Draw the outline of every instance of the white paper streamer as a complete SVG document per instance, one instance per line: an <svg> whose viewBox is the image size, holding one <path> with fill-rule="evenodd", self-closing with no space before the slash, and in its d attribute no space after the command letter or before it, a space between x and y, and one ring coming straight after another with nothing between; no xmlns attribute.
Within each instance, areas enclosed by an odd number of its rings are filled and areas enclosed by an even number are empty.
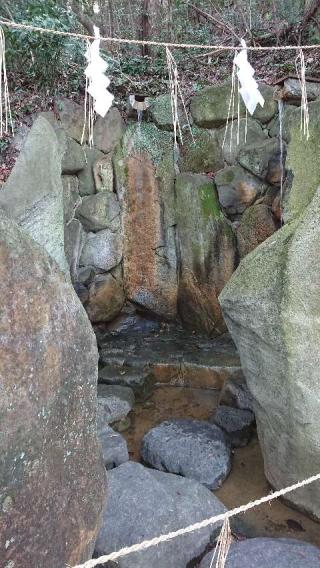
<svg viewBox="0 0 320 568"><path fill-rule="evenodd" d="M110 79L104 74L108 68L107 64L100 55L100 32L98 27L94 26L94 34L96 38L88 47L84 57L88 60L88 65L85 71L85 75L88 81L87 92L94 99L93 108L96 113L103 117L106 115L112 105L114 97L108 90L110 83Z"/></svg>
<svg viewBox="0 0 320 568"><path fill-rule="evenodd" d="M245 41L242 38L241 43L243 49L239 52L238 52L234 59L234 63L237 68L237 75L241 86L240 91L244 104L252 116L258 104L262 107L264 106L264 99L259 90L258 84L254 78L255 71L248 61L247 54L247 49Z"/></svg>

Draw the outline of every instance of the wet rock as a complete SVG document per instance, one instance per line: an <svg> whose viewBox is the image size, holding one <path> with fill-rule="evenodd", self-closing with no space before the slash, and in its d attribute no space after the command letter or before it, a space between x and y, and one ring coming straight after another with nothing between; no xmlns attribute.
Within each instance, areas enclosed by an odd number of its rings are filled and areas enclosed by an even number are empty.
<svg viewBox="0 0 320 568"><path fill-rule="evenodd" d="M98 438L101 446L103 462L107 470L110 470L128 461L129 459L127 444L125 440L122 435L115 431L110 427L106 425L98 431Z"/></svg>
<svg viewBox="0 0 320 568"><path fill-rule="evenodd" d="M91 195L83 198L81 204L76 213L77 217L81 222L87 231L96 232L108 228L114 232L120 230L120 208L118 200L114 193L107 192L103 192L95 195Z"/></svg>
<svg viewBox="0 0 320 568"><path fill-rule="evenodd" d="M226 568L238 568L243 565L247 568L268 568L272 567L283 568L301 568L306 565L309 568L318 568L320 560L320 549L308 543L292 539L278 538L254 538L233 543L231 546L226 563ZM202 560L199 568L210 568L211 566L213 552L209 552Z"/></svg>
<svg viewBox="0 0 320 568"><path fill-rule="evenodd" d="M157 129L153 124L142 123L139 129L136 124L128 126L122 144L118 146L114 159L117 193L124 206L123 222L124 234L124 258L123 262L125 287L128 300L133 302L146 311L169 320L176 318L177 308L177 267L175 233L175 212L174 183L175 173L173 157L172 134Z"/></svg>
<svg viewBox="0 0 320 568"><path fill-rule="evenodd" d="M76 141L71 138L67 137L65 149L62 160L62 175L74 175L78 173L83 170L86 166L85 154L83 148Z"/></svg>
<svg viewBox="0 0 320 568"><path fill-rule="evenodd" d="M227 129L227 133L225 126L218 130L217 133L219 144L222 149L223 158L228 164L233 165L236 163L240 150L247 145L259 144L266 139L267 133L262 128L260 124L249 117L247 121L244 117L238 124L238 120L234 121L233 124L229 123ZM239 144L238 141L238 132L239 134Z"/></svg>
<svg viewBox="0 0 320 568"><path fill-rule="evenodd" d="M152 101L150 108L150 113L152 120L160 130L173 131L173 121L171 101L171 97L168 93L157 97ZM187 119L185 113L181 104L179 104L178 112L180 125L182 129L187 125Z"/></svg>
<svg viewBox="0 0 320 568"><path fill-rule="evenodd" d="M225 328L217 298L224 285L233 273L235 262L235 241L232 229L221 211L216 191L213 184L206 176L194 174L182 174L177 177L176 184L177 206L177 232L180 255L180 270L178 299L179 313L184 324L188 329L210 334L216 331L223 331Z"/></svg>
<svg viewBox="0 0 320 568"><path fill-rule="evenodd" d="M63 194L64 221L65 224L69 223L74 217L77 208L81 202L81 199L79 195L79 182L77 176L66 175L62 176Z"/></svg>
<svg viewBox="0 0 320 568"><path fill-rule="evenodd" d="M32 238L47 251L50 256L56 260L62 271L69 272L64 252L63 194L61 178L61 153L56 135L50 123L40 116L35 122L25 142L24 146L8 179L1 191L0 198L0 205L8 216L16 221L26 232Z"/></svg>
<svg viewBox="0 0 320 568"><path fill-rule="evenodd" d="M87 236L80 259L80 266L91 266L104 271L109 271L121 263L122 255L122 236L118 233L113 233L110 229L106 229L97 233L89 233Z"/></svg>
<svg viewBox="0 0 320 568"><path fill-rule="evenodd" d="M70 271L71 277L73 282L78 282L78 271L81 253L86 238L81 223L77 219L73 219L66 224L64 231L64 242L65 254L66 258Z"/></svg>
<svg viewBox="0 0 320 568"><path fill-rule="evenodd" d="M218 139L217 134L215 130L207 130L196 128L192 128L193 135L193 139L188 132L184 137L184 142L180 150L179 168L181 172L205 173L210 172L214 172L224 167L221 149Z"/></svg>
<svg viewBox="0 0 320 568"><path fill-rule="evenodd" d="M100 420L108 424L119 421L126 417L132 409L134 405L135 399L133 390L131 388L124 386L116 385L98 384L98 404L100 407L99 414L100 412Z"/></svg>
<svg viewBox="0 0 320 568"><path fill-rule="evenodd" d="M144 436L141 451L142 459L146 464L159 470L178 474L196 480L210 489L216 489L221 486L231 470L231 454L228 438L220 428L208 422L185 419L175 419L161 423L152 429Z"/></svg>
<svg viewBox="0 0 320 568"><path fill-rule="evenodd" d="M194 481L177 476L148 469L137 463L128 462L108 472L108 495L102 528L98 537L95 550L95 556L110 553L121 548L177 529L212 516L226 512L223 504L204 487ZM131 554L116 560L120 568L144 568L151 565L167 568L185 568L190 561L200 556L221 529L221 523L184 536L141 552Z"/></svg>
<svg viewBox="0 0 320 568"><path fill-rule="evenodd" d="M246 170L240 165L226 167L218 172L215 177L215 181L217 188L220 203L226 212L228 216L233 217L240 214L256 200L258 196L263 195L266 191L268 186L258 178L254 176Z"/></svg>
<svg viewBox="0 0 320 568"><path fill-rule="evenodd" d="M271 208L264 204L257 204L247 209L243 214L237 234L239 254L241 259L253 250L260 244L270 237L278 228L277 224L272 214Z"/></svg>
<svg viewBox="0 0 320 568"><path fill-rule="evenodd" d="M78 174L79 182L79 191L81 196L91 195L96 192L95 175L95 171L96 163L100 161L104 156L104 154L96 148L83 147L83 151L85 156L86 165L85 169Z"/></svg>
<svg viewBox="0 0 320 568"><path fill-rule="evenodd" d="M122 310L120 314L107 325L107 330L114 335L123 335L138 332L148 333L160 330L161 322L150 317L145 317L149 314L142 313L138 313L134 306L127 304Z"/></svg>
<svg viewBox="0 0 320 568"><path fill-rule="evenodd" d="M211 421L223 430L227 435L231 443L232 447L245 447L249 442L253 432L253 427L255 419L253 412L246 410L242 410L228 406L219 405Z"/></svg>
<svg viewBox="0 0 320 568"><path fill-rule="evenodd" d="M118 108L112 107L104 118L99 116L95 122L93 135L94 137L94 144L97 149L105 153L111 152L119 142L123 134L124 128L124 123Z"/></svg>
<svg viewBox="0 0 320 568"><path fill-rule="evenodd" d="M226 381L221 392L219 403L228 406L240 409L253 411L253 399L244 379L242 381L231 378Z"/></svg>
<svg viewBox="0 0 320 568"><path fill-rule="evenodd" d="M146 370L142 368L119 367L115 367L110 364L99 370L99 382L108 385L120 385L130 387L133 391L138 401L144 400L150 396L154 388L155 382L154 376L150 370ZM102 362L106 362L107 352L105 357L101 352L101 358Z"/></svg>
<svg viewBox="0 0 320 568"><path fill-rule="evenodd" d="M295 107L288 105L284 105L283 109L282 126L282 137L284 141L288 143L290 140L290 134L291 126L295 124L299 125L299 129L301 122L301 108L298 113ZM280 117L278 113L272 120L269 125L269 133L271 137L280 137ZM300 119L300 123L298 115L299 113Z"/></svg>
<svg viewBox="0 0 320 568"><path fill-rule="evenodd" d="M320 191L313 186L315 193L308 207L296 218L284 226L243 260L219 298L227 324L239 351L243 370L253 397L258 433L264 459L265 474L272 486L279 489L298 479L303 479L320 470L320 458L318 450L320 404L313 388L318 379L319 359L319 303ZM320 519L320 487L315 483L311 489L302 489L289 495L288 499L297 507ZM299 169L303 163L308 164L313 152L313 147L301 140L300 147L303 158L295 165ZM317 130L319 126L315 123L313 129Z"/></svg>
<svg viewBox="0 0 320 568"><path fill-rule="evenodd" d="M84 310L70 285L53 260L23 231L13 222L0 214L1 298L0 324L1 332L0 360L1 392L0 406L1 420L1 462L0 466L1 492L0 532L3 544L1 551L1 565L19 568L30 566L44 566L51 568L82 563L90 558L100 522L104 496L105 479L96 434L96 389L98 356L95 338Z"/></svg>
<svg viewBox="0 0 320 568"><path fill-rule="evenodd" d="M280 150L279 141L276 139L269 139L259 145L254 145L248 146L240 151L239 156L239 163L253 174L266 181L272 184L279 184L281 179L280 154ZM284 147L284 160L285 162L286 149Z"/></svg>
<svg viewBox="0 0 320 568"><path fill-rule="evenodd" d="M68 136L81 143L84 127L84 112L83 107L73 101L68 99L64 97L61 97L55 100L55 108L56 116L59 120L59 124L65 131ZM85 131L84 141L85 143L88 137L88 133L87 128Z"/></svg>
<svg viewBox="0 0 320 568"><path fill-rule="evenodd" d="M85 307L90 321L95 322L106 322L110 321L119 314L123 306L125 300L121 270L116 269L110 273L102 275L98 275L94 277L89 287L89 294L88 301Z"/></svg>

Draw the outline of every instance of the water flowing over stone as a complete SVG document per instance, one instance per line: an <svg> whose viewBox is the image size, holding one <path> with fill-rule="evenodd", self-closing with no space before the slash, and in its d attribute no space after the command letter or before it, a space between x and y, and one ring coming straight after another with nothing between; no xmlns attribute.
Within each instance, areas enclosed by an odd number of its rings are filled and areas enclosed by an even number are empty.
<svg viewBox="0 0 320 568"><path fill-rule="evenodd" d="M218 300L218 296L225 284L232 275L235 264L235 241L232 229L220 209L218 198L214 185L206 176L194 174L181 174L176 181L177 207L177 228L180 259L179 294L178 298L179 313L185 325L190 329L210 334L214 332L222 332L225 328Z"/></svg>
<svg viewBox="0 0 320 568"><path fill-rule="evenodd" d="M174 166L171 134L157 129L153 124L130 125L125 134L122 145L118 147L114 160L118 195L123 199L124 258L123 262L125 287L128 299L134 302L150 312L170 320L176 316L177 307L177 268L175 243Z"/></svg>
<svg viewBox="0 0 320 568"><path fill-rule="evenodd" d="M90 558L100 523L104 494L105 476L96 435L96 389L98 356L95 338L84 310L70 285L53 260L12 221L0 215L1 300L0 322L1 432L1 460L0 464L1 494L0 501L1 565L22 568L29 566L45 566L49 568L59 568L80 563Z"/></svg>

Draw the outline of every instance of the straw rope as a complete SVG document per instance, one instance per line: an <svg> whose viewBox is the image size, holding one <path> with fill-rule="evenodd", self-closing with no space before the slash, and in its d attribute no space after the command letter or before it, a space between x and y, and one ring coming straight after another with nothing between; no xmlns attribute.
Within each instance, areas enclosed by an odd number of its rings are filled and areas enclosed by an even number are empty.
<svg viewBox="0 0 320 568"><path fill-rule="evenodd" d="M113 561L132 553L142 551L160 544L174 539L175 538L215 524L220 521L224 521L259 506L264 503L269 503L269 502L314 482L320 480L320 473L295 484L272 493L259 499L221 514L196 523L189 526L149 540L123 548L118 551L100 557L96 559L92 559L80 565L75 566L74 568L93 568L109 561Z"/></svg>
<svg viewBox="0 0 320 568"><path fill-rule="evenodd" d="M101 42L106 42L122 44L143 45L156 46L172 48L201 49L227 51L237 51L242 49L242 46L211 45L163 42L155 41L131 39L127 38L105 37L101 37ZM41 33L47 33L60 36L71 37L86 40L94 40L95 36L51 29L49 28L38 27L27 24L13 22L0 19L0 25L6 26L6 27L31 31ZM310 45L299 45L277 46L248 46L247 51L287 51L300 49L305 50L320 48L320 44L312 44Z"/></svg>

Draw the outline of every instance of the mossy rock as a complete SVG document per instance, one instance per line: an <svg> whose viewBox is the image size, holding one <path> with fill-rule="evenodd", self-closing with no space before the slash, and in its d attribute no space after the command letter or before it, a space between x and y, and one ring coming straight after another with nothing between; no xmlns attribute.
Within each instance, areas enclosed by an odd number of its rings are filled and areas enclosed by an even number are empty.
<svg viewBox="0 0 320 568"><path fill-rule="evenodd" d="M223 127L217 131L217 135L220 148L221 146L223 158L228 164L233 165L236 163L240 150L247 146L258 144L266 140L267 132L263 130L261 125L256 121L250 118L247 120L244 118L239 120L241 121L235 120L233 123L229 122L228 126ZM239 136L239 142L238 139L238 134Z"/></svg>
<svg viewBox="0 0 320 568"><path fill-rule="evenodd" d="M222 168L224 164L222 154L217 135L216 130L204 130L197 128L192 128L193 138L189 133L185 138L183 146L181 146L181 153L179 161L179 167L181 172L205 173L214 172Z"/></svg>
<svg viewBox="0 0 320 568"><path fill-rule="evenodd" d="M168 93L157 97L152 101L150 108L150 114L152 120L160 130L173 131L173 118L171 102L171 97ZM178 106L178 114L180 125L182 129L188 124L188 121L181 102Z"/></svg>

